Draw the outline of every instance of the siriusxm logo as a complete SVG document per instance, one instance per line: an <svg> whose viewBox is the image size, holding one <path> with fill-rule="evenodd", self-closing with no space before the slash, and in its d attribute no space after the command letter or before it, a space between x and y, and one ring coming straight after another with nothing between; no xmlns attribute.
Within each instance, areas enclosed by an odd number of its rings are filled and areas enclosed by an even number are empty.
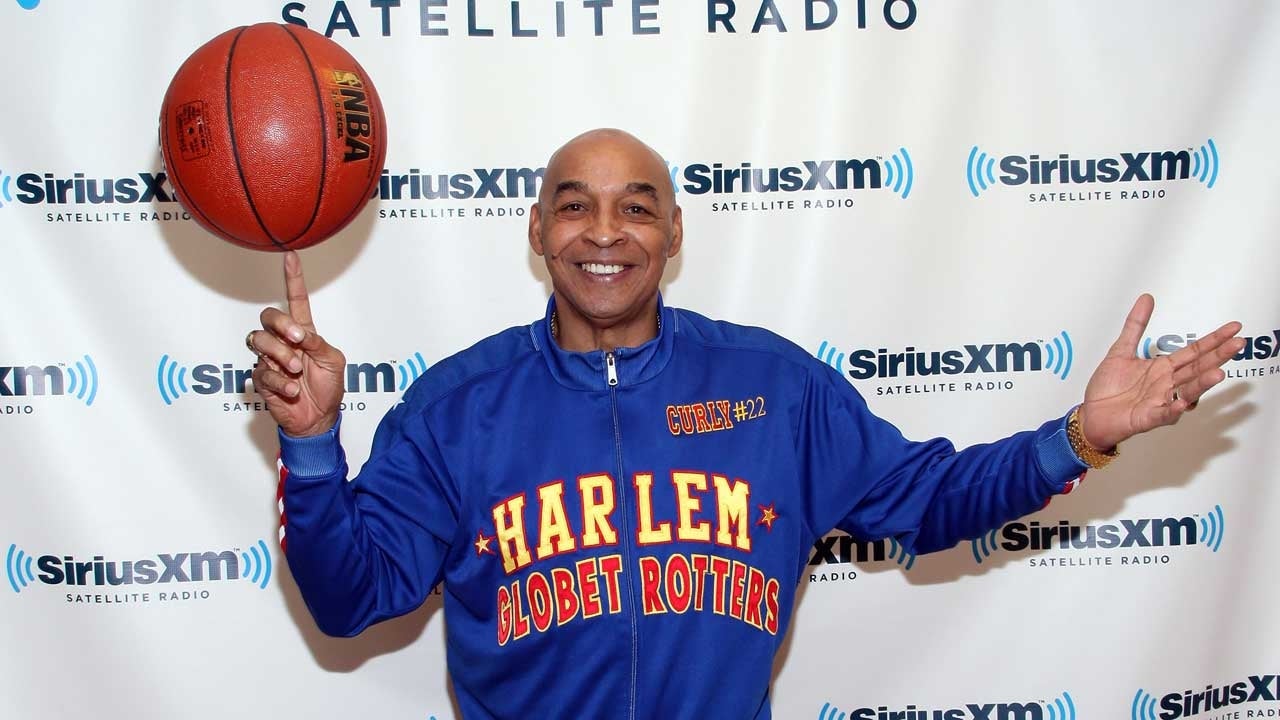
<svg viewBox="0 0 1280 720"><path fill-rule="evenodd" d="M165 173L140 172L133 176L118 178L88 178L84 172L76 172L68 177L47 173L24 173L16 176L16 194L10 191L10 176L0 174L0 198L5 202L16 200L24 204L47 204L51 205L74 204L131 204L157 202L175 202L175 196Z"/></svg>
<svg viewBox="0 0 1280 720"><path fill-rule="evenodd" d="M1039 521L1010 523L970 541L974 559L979 565L999 549L1011 552L1048 550L1102 550L1202 545L1217 554L1225 533L1225 517L1220 505L1215 505L1211 511L1201 516L1131 519L1121 519L1118 523L1078 526L1064 520L1052 525L1042 525Z"/></svg>
<svg viewBox="0 0 1280 720"><path fill-rule="evenodd" d="M245 394L252 381L252 368L236 368L230 363L217 364L207 363L188 367L180 364L164 354L157 365L156 385L161 398L169 406L181 395L191 392L201 395L232 394ZM345 387L348 393L402 391L425 372L427 365L421 353L416 353L403 362L365 363L347 363Z"/></svg>
<svg viewBox="0 0 1280 720"><path fill-rule="evenodd" d="M915 179L914 167L907 149L901 148L887 158L804 160L798 165L774 167L757 167L748 161L736 166L726 166L722 163L698 163L681 166L668 165L677 192L692 195L741 193L754 194L806 192L821 190L840 191L887 188L905 200L909 196Z"/></svg>
<svg viewBox="0 0 1280 720"><path fill-rule="evenodd" d="M95 555L89 560L77 560L73 555L29 555L12 543L6 555L6 574L11 590L18 594L39 582L46 585L88 586L92 587L246 580L262 589L266 588L272 573L272 558L265 541L259 540L246 551L238 549L158 554L153 557L121 561L107 560L101 555Z"/></svg>
<svg viewBox="0 0 1280 720"><path fill-rule="evenodd" d="M91 407L96 397L99 383L97 369L91 357L85 354L83 360L44 366L0 366L0 397L22 397L52 395L57 396L72 396Z"/></svg>
<svg viewBox="0 0 1280 720"><path fill-rule="evenodd" d="M846 713L829 703L824 703L817 716L817 720L1076 720L1076 712L1072 698L1068 692L1051 700L1020 703L968 703L960 707L944 708L921 708L915 705L909 705L904 708L892 708L885 706L857 708Z"/></svg>
<svg viewBox="0 0 1280 720"><path fill-rule="evenodd" d="M1193 343L1198 337L1195 333L1180 334L1166 334L1144 338L1137 351L1137 355L1145 359L1149 359L1173 353ZM1242 351L1233 357L1234 361L1265 360L1280 357L1280 329L1275 329L1269 335L1243 336L1246 344Z"/></svg>
<svg viewBox="0 0 1280 720"><path fill-rule="evenodd" d="M1131 720L1174 720L1191 717L1204 712L1215 711L1247 703L1280 701L1280 675L1269 674L1250 676L1240 681L1216 687L1208 684L1202 691L1187 690L1165 694L1159 701L1141 688L1136 692L1131 707ZM1249 711L1248 717L1277 717L1275 708L1264 711ZM1245 717L1237 713L1217 715L1213 717Z"/></svg>
<svg viewBox="0 0 1280 720"><path fill-rule="evenodd" d="M846 356L824 340L819 347L817 357L825 363L856 380L879 378L915 377L984 373L1031 372L1047 371L1063 380L1067 379L1072 366L1073 348L1069 334L1064 330L1050 340L1002 343L968 344L953 349L922 351L908 345L902 352L890 352L887 348L855 350L848 354L849 370L844 369Z"/></svg>
<svg viewBox="0 0 1280 720"><path fill-rule="evenodd" d="M532 168L474 168L471 172L451 173L425 173L414 167L403 173L395 173L388 169L383 171L379 181L377 197L382 200L447 200L528 198L537 198L546 167Z"/></svg>
<svg viewBox="0 0 1280 720"><path fill-rule="evenodd" d="M1063 152L1049 160L1037 154L996 156L988 154L975 145L971 148L966 165L966 178L971 194L975 197L998 184L1010 186L1059 184L1068 185L1103 183L1153 182L1194 179L1210 189L1216 184L1219 172L1219 155L1214 142L1211 138L1197 149L1126 152L1113 157L1078 159ZM1001 173L995 172L997 165Z"/></svg>
<svg viewBox="0 0 1280 720"><path fill-rule="evenodd" d="M820 538L813 546L808 565L841 564L893 561L908 571L913 567L917 555L907 551L905 547L892 538L868 542L858 540L846 534L833 534Z"/></svg>
<svg viewBox="0 0 1280 720"><path fill-rule="evenodd" d="M26 10L33 10L39 5L41 0L17 0L17 4L21 7Z"/></svg>

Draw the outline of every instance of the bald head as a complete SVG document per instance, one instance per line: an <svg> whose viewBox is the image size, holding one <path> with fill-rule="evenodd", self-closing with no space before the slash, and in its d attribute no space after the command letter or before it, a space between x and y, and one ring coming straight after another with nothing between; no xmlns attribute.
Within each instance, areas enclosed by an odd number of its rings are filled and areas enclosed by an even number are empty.
<svg viewBox="0 0 1280 720"><path fill-rule="evenodd" d="M648 186L665 207L673 207L675 193L666 162L655 150L629 133L615 128L598 128L583 133L571 139L554 152L548 161L543 184L539 194L539 203L544 205L557 194L582 181L578 176L583 170L607 165L630 168L634 174L633 185Z"/></svg>

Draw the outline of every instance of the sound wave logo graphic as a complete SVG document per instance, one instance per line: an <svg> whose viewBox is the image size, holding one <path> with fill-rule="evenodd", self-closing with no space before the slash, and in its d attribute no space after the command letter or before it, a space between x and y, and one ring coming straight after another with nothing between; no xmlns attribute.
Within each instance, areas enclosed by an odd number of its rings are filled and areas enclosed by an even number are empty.
<svg viewBox="0 0 1280 720"><path fill-rule="evenodd" d="M829 703L824 703L817 716L818 720L846 720L846 713L840 711Z"/></svg>
<svg viewBox="0 0 1280 720"><path fill-rule="evenodd" d="M17 4L21 7L26 10L33 10L40 4L41 0L17 0Z"/></svg>
<svg viewBox="0 0 1280 720"><path fill-rule="evenodd" d="M907 571L911 570L916 559L916 555L907 551L905 547L892 538L889 539L890 544L889 557L893 559Z"/></svg>
<svg viewBox="0 0 1280 720"><path fill-rule="evenodd" d="M1045 368L1063 380L1067 379L1072 365L1073 357L1073 347L1068 333L1064 330L1050 342L1044 342L1046 355Z"/></svg>
<svg viewBox="0 0 1280 720"><path fill-rule="evenodd" d="M420 352L415 352L414 355L402 363L398 363L399 384L397 388L401 391L405 390L411 383L419 378L426 370L427 364Z"/></svg>
<svg viewBox="0 0 1280 720"><path fill-rule="evenodd" d="M1076 720L1076 713L1074 704L1069 693L1064 691L1061 697L1043 703L1046 709L1046 714L1049 720Z"/></svg>
<svg viewBox="0 0 1280 720"><path fill-rule="evenodd" d="M668 162L667 165L672 186L675 193L680 193L680 186L678 178L680 166Z"/></svg>
<svg viewBox="0 0 1280 720"><path fill-rule="evenodd" d="M828 342L823 339L816 355L818 359L832 367L843 375L844 371L843 364L845 353L837 353L835 346L829 346Z"/></svg>
<svg viewBox="0 0 1280 720"><path fill-rule="evenodd" d="M271 555L264 541L260 539L255 546L250 546L248 552L241 551L242 567L241 579L248 579L252 584L256 584L261 590L266 588L272 574L272 560Z"/></svg>
<svg viewBox="0 0 1280 720"><path fill-rule="evenodd" d="M997 539L998 529L993 529L978 538L971 540L972 551L975 561L980 564L998 549Z"/></svg>
<svg viewBox="0 0 1280 720"><path fill-rule="evenodd" d="M73 364L69 364L65 369L65 374L69 377L68 394L73 394L76 398L85 402L86 406L92 406L98 390L98 375L96 367L91 357L85 354L83 362L77 361Z"/></svg>
<svg viewBox="0 0 1280 720"><path fill-rule="evenodd" d="M177 397L190 391L186 382L187 368L180 366L166 354L161 357L158 365L156 381L159 392L166 405L171 405Z"/></svg>
<svg viewBox="0 0 1280 720"><path fill-rule="evenodd" d="M1131 720L1156 720L1156 710L1157 702L1155 698L1147 693L1143 689L1139 689L1135 695L1132 705L1131 714Z"/></svg>
<svg viewBox="0 0 1280 720"><path fill-rule="evenodd" d="M1214 553L1218 552L1225 534L1225 519L1220 505L1215 505L1214 510L1201 517L1200 522L1201 533L1200 542L1211 549Z"/></svg>
<svg viewBox="0 0 1280 720"><path fill-rule="evenodd" d="M1151 347L1154 340L1150 337L1146 337L1136 351L1136 355L1141 358L1149 360L1153 358Z"/></svg>
<svg viewBox="0 0 1280 720"><path fill-rule="evenodd" d="M18 593L36 580L32 568L34 557L17 548L16 544L11 544L7 552L5 568L8 581L14 593Z"/></svg>
<svg viewBox="0 0 1280 720"><path fill-rule="evenodd" d="M1202 144L1198 150L1193 151L1193 162L1191 174L1195 178L1209 189L1213 188L1217 180L1219 169L1219 157L1216 146L1212 138L1209 138L1206 144Z"/></svg>
<svg viewBox="0 0 1280 720"><path fill-rule="evenodd" d="M971 148L966 167L967 181L971 194L975 197L979 197L981 192L985 191L996 184L994 173L995 157L987 155L975 145Z"/></svg>
<svg viewBox="0 0 1280 720"><path fill-rule="evenodd" d="M888 160L882 160L885 176L884 186L889 188L903 199L907 199L910 194L914 179L913 165L909 153L901 146Z"/></svg>
<svg viewBox="0 0 1280 720"><path fill-rule="evenodd" d="M14 199L11 192L10 188L12 177L0 170L0 208L3 208L5 203L12 203Z"/></svg>

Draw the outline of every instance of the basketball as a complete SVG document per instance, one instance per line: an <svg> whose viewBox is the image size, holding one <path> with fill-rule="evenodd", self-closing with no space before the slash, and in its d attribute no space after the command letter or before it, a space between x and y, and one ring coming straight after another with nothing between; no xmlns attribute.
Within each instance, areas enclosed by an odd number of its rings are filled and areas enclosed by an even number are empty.
<svg viewBox="0 0 1280 720"><path fill-rule="evenodd" d="M383 167L386 147L385 118L378 95L367 73L342 46L318 33L295 25L263 23L225 31L193 52L180 67L167 88L161 108L159 135L163 165L180 203L203 228L226 241L255 250L282 251L310 247L334 235L354 219L374 193Z"/></svg>

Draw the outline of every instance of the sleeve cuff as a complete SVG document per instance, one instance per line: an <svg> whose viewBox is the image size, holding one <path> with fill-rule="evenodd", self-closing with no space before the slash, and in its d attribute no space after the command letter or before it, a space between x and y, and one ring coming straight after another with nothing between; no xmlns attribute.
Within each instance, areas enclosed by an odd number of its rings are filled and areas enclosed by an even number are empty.
<svg viewBox="0 0 1280 720"><path fill-rule="evenodd" d="M332 474L340 467L342 460L342 451L339 438L341 421L341 414L330 430L318 435L298 438L287 435L282 429L277 428L281 454L281 461L291 475L307 477L318 477Z"/></svg>
<svg viewBox="0 0 1280 720"><path fill-rule="evenodd" d="M1065 491L1069 483L1087 470L1088 466L1079 459L1071 447L1066 428L1068 414L1058 419L1044 424L1037 432L1038 436L1035 447L1038 462L1047 479L1055 485L1054 493L1061 493Z"/></svg>

